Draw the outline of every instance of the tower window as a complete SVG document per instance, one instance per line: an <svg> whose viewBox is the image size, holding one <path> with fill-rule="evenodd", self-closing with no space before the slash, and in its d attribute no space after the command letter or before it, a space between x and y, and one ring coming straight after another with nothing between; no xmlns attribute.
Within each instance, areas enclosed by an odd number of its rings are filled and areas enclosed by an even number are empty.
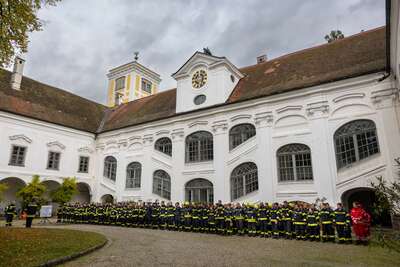
<svg viewBox="0 0 400 267"><path fill-rule="evenodd" d="M116 92L118 90L124 89L125 87L125 76L122 77L118 78L117 77L116 82L115 88Z"/></svg>
<svg viewBox="0 0 400 267"><path fill-rule="evenodd" d="M151 93L152 83L149 81L143 78L142 79L142 91L144 91L148 93Z"/></svg>

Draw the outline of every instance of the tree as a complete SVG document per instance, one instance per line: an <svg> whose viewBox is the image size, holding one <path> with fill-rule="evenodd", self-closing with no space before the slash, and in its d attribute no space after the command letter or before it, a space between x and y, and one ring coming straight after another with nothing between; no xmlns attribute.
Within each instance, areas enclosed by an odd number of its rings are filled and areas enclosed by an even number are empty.
<svg viewBox="0 0 400 267"><path fill-rule="evenodd" d="M2 183L0 183L0 202L2 201L2 197L4 192L5 191L9 188L8 187L6 184Z"/></svg>
<svg viewBox="0 0 400 267"><path fill-rule="evenodd" d="M400 182L396 182L389 183L380 176L379 176L376 183L372 182L371 185L375 190L375 202L373 207L375 215L380 216L385 212L388 211L390 212L392 219L393 229L400 230ZM378 242L381 246L388 247L400 253L400 232L397 233L397 235L383 230L378 227L377 234L377 238ZM400 173L400 158L396 158L395 161Z"/></svg>
<svg viewBox="0 0 400 267"><path fill-rule="evenodd" d="M46 186L40 182L40 178L37 174L32 177L32 181L18 191L16 195L17 197L22 199L23 201L23 207L25 207L31 202L34 200L40 205L44 202L43 195L44 194L46 190Z"/></svg>
<svg viewBox="0 0 400 267"><path fill-rule="evenodd" d="M11 62L12 58L18 53L23 53L27 52L28 44L28 33L42 30L43 23L37 16L38 10L45 6L55 6L59 0L0 0L0 66L8 66Z"/></svg>
<svg viewBox="0 0 400 267"><path fill-rule="evenodd" d="M65 178L62 183L58 188L51 192L51 197L53 202L60 203L58 204L63 205L68 202L71 201L72 197L78 192L77 187L76 178Z"/></svg>
<svg viewBox="0 0 400 267"><path fill-rule="evenodd" d="M339 39L343 39L344 38L344 34L339 30L332 30L331 32L324 37L327 42L330 43L334 41Z"/></svg>

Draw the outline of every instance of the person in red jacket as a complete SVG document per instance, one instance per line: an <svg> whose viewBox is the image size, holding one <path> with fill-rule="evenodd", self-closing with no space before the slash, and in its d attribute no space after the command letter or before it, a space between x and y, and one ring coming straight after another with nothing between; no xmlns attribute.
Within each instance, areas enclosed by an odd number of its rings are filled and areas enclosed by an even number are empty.
<svg viewBox="0 0 400 267"><path fill-rule="evenodd" d="M362 244L367 245L368 243L368 239L370 235L370 231L371 217L363 208L360 202L353 202L353 207L350 213L353 227L353 230L355 234L357 239L356 241L358 244Z"/></svg>

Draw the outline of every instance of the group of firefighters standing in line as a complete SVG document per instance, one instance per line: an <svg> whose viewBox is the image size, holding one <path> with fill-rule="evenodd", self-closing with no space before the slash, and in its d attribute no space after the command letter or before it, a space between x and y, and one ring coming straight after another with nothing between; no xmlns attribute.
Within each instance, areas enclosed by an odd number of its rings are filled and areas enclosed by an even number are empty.
<svg viewBox="0 0 400 267"><path fill-rule="evenodd" d="M157 201L153 203L137 202L124 202L113 204L66 204L57 211L57 223L79 223L139 227L183 231L214 233L224 235L242 235L303 240L333 242L352 243L352 225L355 221L343 207L341 203L337 203L337 207L334 211L328 203L323 203L318 209L316 205L301 203L289 203L285 201L283 204L274 203L270 205L262 203L256 205L250 204L230 203L222 204L220 200L217 204L190 203L186 202L182 205L178 202L174 204ZM361 238L357 237L357 243L367 243L367 237Z"/></svg>

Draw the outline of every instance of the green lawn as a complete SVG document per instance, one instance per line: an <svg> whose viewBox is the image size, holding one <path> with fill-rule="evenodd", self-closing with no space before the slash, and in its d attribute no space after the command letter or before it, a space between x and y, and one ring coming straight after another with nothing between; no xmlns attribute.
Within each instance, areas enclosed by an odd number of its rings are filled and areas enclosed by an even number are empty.
<svg viewBox="0 0 400 267"><path fill-rule="evenodd" d="M5 228L0 228L0 266L22 266L26 267L31 266L36 266L49 260L73 254L77 252L82 251L105 242L106 238L98 233L86 232L74 230L35 228L28 229L24 228Z"/></svg>

